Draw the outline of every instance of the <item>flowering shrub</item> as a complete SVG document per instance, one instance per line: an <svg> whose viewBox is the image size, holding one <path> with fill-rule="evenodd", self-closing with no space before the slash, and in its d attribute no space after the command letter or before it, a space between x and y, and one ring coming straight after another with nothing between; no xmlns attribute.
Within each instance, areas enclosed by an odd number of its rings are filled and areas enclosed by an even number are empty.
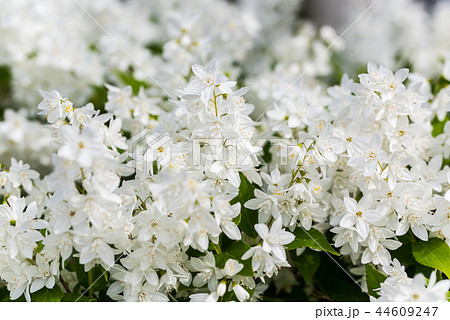
<svg viewBox="0 0 450 320"><path fill-rule="evenodd" d="M56 10L78 9L99 13L106 7L109 13L95 18L107 27L115 23L114 15L141 20L150 30L144 37L121 21L114 34L84 30L76 35L76 44L88 50L79 59L101 65L104 73L82 80L89 67L52 58L60 55L40 41L32 56L11 56L12 47L0 52L15 80L7 83L21 103L33 103L33 94L26 89L39 84L41 100L29 119L26 109L5 111L0 126L1 140L0 276L5 286L0 289L0 299L37 301L270 301L281 295L285 301L446 301L450 285L450 122L450 90L446 64L441 64L442 75L429 79L404 67L393 71L386 65L369 62L365 72L354 78L336 72L334 56L346 49L343 45L327 50L338 38L329 26L317 31L307 22L295 33L287 27L297 22L293 12L283 21L268 15L275 7L286 13L297 4L292 1L252 1L233 4L221 1L205 2L202 11L191 13L191 1L163 1L140 8L141 1L110 1L110 7L83 1L52 6ZM38 80L27 82L18 76L22 58ZM14 20L5 19L5 35L14 36ZM0 3L4 12L31 1ZM163 73L160 82L146 71L148 66ZM131 47L109 44L115 37L124 39ZM298 50L306 55L285 56L283 50ZM236 14L239 19L228 21L224 13ZM39 16L41 5L27 9ZM145 66L133 58L132 54L145 58ZM52 71L47 76L41 73L49 67ZM98 85L89 95L89 85ZM41 28L53 28L44 22ZM272 45L284 47L279 52ZM100 86L106 77L105 90Z"/></svg>

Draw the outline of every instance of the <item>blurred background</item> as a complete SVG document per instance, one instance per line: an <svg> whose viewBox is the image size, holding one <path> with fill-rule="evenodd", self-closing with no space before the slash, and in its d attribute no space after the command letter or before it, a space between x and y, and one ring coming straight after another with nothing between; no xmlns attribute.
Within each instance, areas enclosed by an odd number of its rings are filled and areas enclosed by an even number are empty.
<svg viewBox="0 0 450 320"><path fill-rule="evenodd" d="M309 17L318 25L329 25L336 29L341 34L353 21L356 16L361 13L375 1L373 0L305 0L304 8L305 16ZM417 0L418 3L422 3L430 13L438 1L444 2L450 0ZM374 4L378 6L383 6L384 0L379 0L380 4Z"/></svg>

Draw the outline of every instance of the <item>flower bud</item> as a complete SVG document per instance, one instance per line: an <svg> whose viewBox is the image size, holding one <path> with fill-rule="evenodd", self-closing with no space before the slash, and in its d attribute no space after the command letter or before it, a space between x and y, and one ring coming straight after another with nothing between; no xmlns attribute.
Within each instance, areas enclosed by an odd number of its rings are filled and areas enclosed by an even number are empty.
<svg viewBox="0 0 450 320"><path fill-rule="evenodd" d="M242 302L249 299L250 298L250 294L241 286L237 284L233 286L233 290L236 296L240 302Z"/></svg>
<svg viewBox="0 0 450 320"><path fill-rule="evenodd" d="M222 282L218 285L217 291L217 295L220 297L224 295L226 291L226 284L224 281Z"/></svg>

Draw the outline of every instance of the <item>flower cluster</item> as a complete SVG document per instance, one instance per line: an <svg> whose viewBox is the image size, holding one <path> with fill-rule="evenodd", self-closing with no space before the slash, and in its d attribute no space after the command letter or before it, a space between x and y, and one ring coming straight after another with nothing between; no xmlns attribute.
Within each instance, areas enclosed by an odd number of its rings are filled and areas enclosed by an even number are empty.
<svg viewBox="0 0 450 320"><path fill-rule="evenodd" d="M249 117L254 107L243 98L249 88L235 89L237 83L217 71L214 59L207 66L193 65L191 78L184 88L177 91L178 99L171 102L174 107L166 111L165 101L142 89L135 97L130 87L120 88L108 85L107 113L101 113L91 104L77 108L57 91L39 91L44 99L37 108L48 121L55 151L51 158L52 171L43 179L26 164L13 158L10 167L2 171L2 193L6 203L2 205L2 276L14 300L24 294L27 299L45 286L50 289L58 283L72 289L77 286L66 266L76 262L87 272L100 268L101 272L112 274L107 293L114 300L137 301L165 301L189 295L192 301L215 301L234 297L240 301L255 299L267 287L264 283L290 264L286 250L297 249L289 254L304 252L296 242L298 231L332 231L334 246L356 266L369 264L380 265L390 277L381 287L382 299L406 300L402 294L424 282L423 276L408 280L397 260L391 268L391 253L403 245L399 238L407 233L423 242L434 236L449 240L449 168L442 163L448 152L448 123L443 133L434 138L430 123L439 108L439 100L428 103L431 93L419 82L411 80L405 85L409 70L403 69L393 73L386 67L368 63L368 74L361 74L359 84L344 77L341 85L329 88L326 95L318 88L310 93L301 88L283 97L268 113L264 124L257 124ZM442 299L443 282L433 291L431 279L426 299ZM93 282L79 285L81 292L92 291ZM261 142L262 128L269 131L271 139ZM272 162L264 164L263 152L271 154Z"/></svg>

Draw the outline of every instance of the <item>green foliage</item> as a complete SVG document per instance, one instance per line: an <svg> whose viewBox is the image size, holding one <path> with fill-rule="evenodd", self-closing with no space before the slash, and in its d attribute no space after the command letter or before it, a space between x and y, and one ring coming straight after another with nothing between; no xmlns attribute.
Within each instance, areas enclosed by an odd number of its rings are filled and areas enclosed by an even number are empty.
<svg viewBox="0 0 450 320"><path fill-rule="evenodd" d="M69 271L76 273L78 282L72 290L72 294L79 296L83 294L88 295L90 299L94 299L100 301L106 301L103 299L97 299L101 296L106 296L107 287L109 279L109 273L102 267L98 265L94 266L91 270L87 272L84 270L84 266L79 263L79 258L72 258L66 263L65 268ZM69 299L70 295L64 298Z"/></svg>
<svg viewBox="0 0 450 320"><path fill-rule="evenodd" d="M100 110L102 113L105 112L105 105L107 101L107 95L108 89L104 86L91 86L92 91L92 95L89 97L88 101L92 103L94 106L96 110Z"/></svg>
<svg viewBox="0 0 450 320"><path fill-rule="evenodd" d="M62 302L88 302L95 301L94 299L90 299L89 297L78 294L70 293L65 293L62 298L61 301Z"/></svg>
<svg viewBox="0 0 450 320"><path fill-rule="evenodd" d="M202 252L192 248L193 247L189 247L189 248L186 252L186 254L190 257L194 257L198 258L204 256L204 252L203 254Z"/></svg>
<svg viewBox="0 0 450 320"><path fill-rule="evenodd" d="M247 244L242 241L238 241L234 243L226 250L228 251L226 252L235 257L237 257L237 259L241 259L242 255L248 251L251 247Z"/></svg>
<svg viewBox="0 0 450 320"><path fill-rule="evenodd" d="M339 255L339 253L334 250L329 243L326 238L322 233L317 230L313 228L307 231L301 227L295 230L294 233L295 237L294 241L289 244L285 246L287 250L293 250L297 248L308 247L314 249L326 251L334 255Z"/></svg>
<svg viewBox="0 0 450 320"><path fill-rule="evenodd" d="M412 250L414 257L416 261L426 266L442 271L448 277L450 277L450 248L444 240L437 238L433 238L426 242L420 241L412 243Z"/></svg>
<svg viewBox="0 0 450 320"><path fill-rule="evenodd" d="M12 74L11 76L10 68L7 66L0 66L0 90L7 88L8 88L12 79Z"/></svg>
<svg viewBox="0 0 450 320"><path fill-rule="evenodd" d="M306 284L309 284L320 265L320 258L319 253L309 249L307 249L304 253L297 257L295 254L290 255L295 266L304 280Z"/></svg>
<svg viewBox="0 0 450 320"><path fill-rule="evenodd" d="M7 66L0 65L0 119L3 119L3 113L5 108L11 107L12 93L11 85L12 77L11 71L9 67Z"/></svg>
<svg viewBox="0 0 450 320"><path fill-rule="evenodd" d="M371 296L373 296L378 297L379 295L377 291L374 290L381 288L380 287L382 282L384 282L387 277L369 264L366 264L366 279L368 291Z"/></svg>
<svg viewBox="0 0 450 320"><path fill-rule="evenodd" d="M163 53L163 43L153 42L146 44L146 48L154 55L157 56L161 56Z"/></svg>
<svg viewBox="0 0 450 320"><path fill-rule="evenodd" d="M363 292L359 284L356 283L349 275L347 266L342 264L342 262L322 252L320 256L321 260L319 268L316 273L315 277L316 287L315 285L316 291L321 292L324 297L328 297L328 299L319 299L325 301L344 301L348 302L355 301L368 301L369 297L368 294Z"/></svg>
<svg viewBox="0 0 450 320"><path fill-rule="evenodd" d="M433 129L432 132L433 137L435 137L443 133L444 131L444 127L445 125L449 120L450 119L448 113L445 118L441 121L436 117L433 119L432 124Z"/></svg>
<svg viewBox="0 0 450 320"><path fill-rule="evenodd" d="M430 84L432 93L435 95L441 90L446 87L450 84L450 82L443 77L442 76L439 78L430 80Z"/></svg>
<svg viewBox="0 0 450 320"><path fill-rule="evenodd" d="M22 294L19 298L15 300L11 300L10 297L10 293L7 288L6 286L1 288L0 289L0 302L26 302L26 300L24 294Z"/></svg>
<svg viewBox="0 0 450 320"><path fill-rule="evenodd" d="M269 141L265 143L263 147L263 153L262 158L265 163L266 164L267 164L271 163L272 159L272 154L270 153L270 149L271 145L270 141Z"/></svg>
<svg viewBox="0 0 450 320"><path fill-rule="evenodd" d="M55 285L55 287L51 289L49 289L45 287L42 289L36 292L31 295L31 298L33 302L60 302L62 297L63 297L63 293L59 286Z"/></svg>
<svg viewBox="0 0 450 320"><path fill-rule="evenodd" d="M333 51L330 55L330 66L332 69L334 71L325 77L323 75L321 78L330 85L338 85L340 82L345 72L343 71L344 60L342 56Z"/></svg>
<svg viewBox="0 0 450 320"><path fill-rule="evenodd" d="M410 235L406 233L406 235L398 237L398 240L403 243L402 244L397 250L391 251L391 255L392 259L396 258L402 265L407 266L414 265L416 262L412 254L411 241Z"/></svg>
<svg viewBox="0 0 450 320"><path fill-rule="evenodd" d="M421 264L417 264L416 262L414 273L414 275L417 274L421 273L427 278L429 278L432 272L436 270L435 269L430 267L425 266ZM441 272L437 272L438 281L441 274Z"/></svg>
<svg viewBox="0 0 450 320"><path fill-rule="evenodd" d="M9 299L10 297L10 292L8 291L6 286L0 288L0 302L5 302L11 300Z"/></svg>
<svg viewBox="0 0 450 320"><path fill-rule="evenodd" d="M240 175L241 183L239 189L239 194L229 203L234 204L238 202L241 204L241 211L240 215L233 220L240 228L242 232L255 239L258 235L254 227L258 222L258 215L257 211L248 209L244 207L245 202L253 198L254 198L254 194L255 186L251 183L248 180L241 172Z"/></svg>
<svg viewBox="0 0 450 320"><path fill-rule="evenodd" d="M142 81L135 79L131 73L127 72L117 71L116 74L119 79L123 85L130 86L131 86L133 94L136 95L138 94L141 87L145 88L149 88L150 86L149 82Z"/></svg>

